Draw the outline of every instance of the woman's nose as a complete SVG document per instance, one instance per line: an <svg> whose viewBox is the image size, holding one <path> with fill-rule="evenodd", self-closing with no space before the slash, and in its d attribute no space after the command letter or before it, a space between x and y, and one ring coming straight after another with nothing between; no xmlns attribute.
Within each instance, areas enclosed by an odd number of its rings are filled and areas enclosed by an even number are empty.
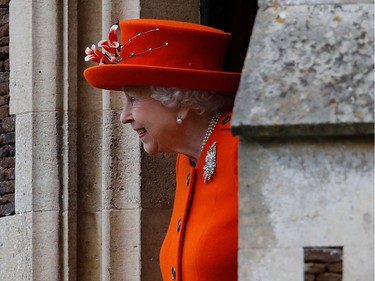
<svg viewBox="0 0 375 281"><path fill-rule="evenodd" d="M130 123L133 119L130 108L128 104L124 104L126 105L124 106L120 116L120 120L123 124Z"/></svg>

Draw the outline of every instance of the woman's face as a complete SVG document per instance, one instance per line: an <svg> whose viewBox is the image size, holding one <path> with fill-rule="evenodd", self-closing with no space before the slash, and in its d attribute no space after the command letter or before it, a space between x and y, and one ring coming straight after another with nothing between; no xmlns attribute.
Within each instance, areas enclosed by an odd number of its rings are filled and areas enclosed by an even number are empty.
<svg viewBox="0 0 375 281"><path fill-rule="evenodd" d="M177 113L177 109L166 107L160 102L150 97L151 93L143 89L139 91L126 91L125 94L126 100L119 120L124 124L129 123L138 135L146 152L152 154L159 152L175 152L176 139L178 128L176 121Z"/></svg>

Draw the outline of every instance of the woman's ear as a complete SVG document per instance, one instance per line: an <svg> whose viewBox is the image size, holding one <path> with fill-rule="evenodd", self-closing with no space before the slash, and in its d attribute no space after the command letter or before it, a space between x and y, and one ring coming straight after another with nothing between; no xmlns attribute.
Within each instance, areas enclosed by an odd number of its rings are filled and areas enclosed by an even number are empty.
<svg viewBox="0 0 375 281"><path fill-rule="evenodd" d="M180 102L178 109L177 116L183 120L186 119L191 109L191 106L187 104L181 103Z"/></svg>

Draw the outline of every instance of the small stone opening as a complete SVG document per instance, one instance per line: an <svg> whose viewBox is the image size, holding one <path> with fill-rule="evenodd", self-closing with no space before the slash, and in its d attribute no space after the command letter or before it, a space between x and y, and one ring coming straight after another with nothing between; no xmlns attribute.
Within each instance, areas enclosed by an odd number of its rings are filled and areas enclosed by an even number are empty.
<svg viewBox="0 0 375 281"><path fill-rule="evenodd" d="M343 247L304 247L304 281L343 281Z"/></svg>

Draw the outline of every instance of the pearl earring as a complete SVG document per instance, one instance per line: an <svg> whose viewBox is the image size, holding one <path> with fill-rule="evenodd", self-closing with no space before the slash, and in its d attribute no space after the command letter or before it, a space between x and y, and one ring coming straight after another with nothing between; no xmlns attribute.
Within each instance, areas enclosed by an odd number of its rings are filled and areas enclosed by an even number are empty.
<svg viewBox="0 0 375 281"><path fill-rule="evenodd" d="M182 118L179 116L177 116L176 120L177 124L182 124Z"/></svg>

